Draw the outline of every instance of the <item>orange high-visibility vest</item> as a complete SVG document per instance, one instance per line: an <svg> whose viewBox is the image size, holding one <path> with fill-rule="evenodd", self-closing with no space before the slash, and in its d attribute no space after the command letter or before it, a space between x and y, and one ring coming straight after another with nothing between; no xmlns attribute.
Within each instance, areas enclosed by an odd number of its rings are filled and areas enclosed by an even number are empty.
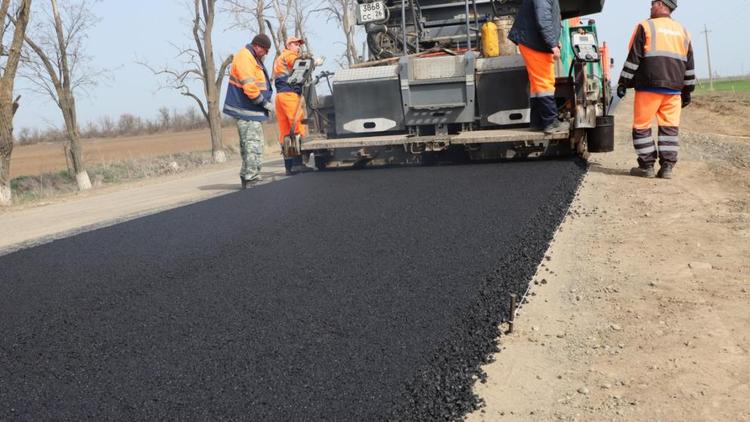
<svg viewBox="0 0 750 422"><path fill-rule="evenodd" d="M690 36L687 30L679 23L668 17L662 17L646 20L638 24L631 38L629 46L629 53L619 80L619 84L638 89L660 88L669 90L689 92L693 91L695 84L695 73L693 53Z"/></svg>

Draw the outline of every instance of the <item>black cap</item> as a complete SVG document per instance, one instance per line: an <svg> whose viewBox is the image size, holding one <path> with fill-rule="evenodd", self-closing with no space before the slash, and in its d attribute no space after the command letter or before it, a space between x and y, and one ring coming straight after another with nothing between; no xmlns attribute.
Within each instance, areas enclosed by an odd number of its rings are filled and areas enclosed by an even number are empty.
<svg viewBox="0 0 750 422"><path fill-rule="evenodd" d="M677 7L677 0L660 0L671 10L675 10Z"/></svg>
<svg viewBox="0 0 750 422"><path fill-rule="evenodd" d="M264 34L257 34L253 39L251 43L252 44L266 49L270 49L271 47L271 42L270 38L266 35Z"/></svg>

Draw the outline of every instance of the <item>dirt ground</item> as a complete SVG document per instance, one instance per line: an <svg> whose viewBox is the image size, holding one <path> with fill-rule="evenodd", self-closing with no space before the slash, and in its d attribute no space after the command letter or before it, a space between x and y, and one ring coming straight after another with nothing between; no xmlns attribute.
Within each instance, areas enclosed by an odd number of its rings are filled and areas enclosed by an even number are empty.
<svg viewBox="0 0 750 422"><path fill-rule="evenodd" d="M486 402L486 407L468 417L467 421L750 421L750 278L750 137L750 96L716 96L697 98L695 104L684 111L682 156L672 181L637 179L626 174L635 161L629 136L633 96L618 109L616 153L593 155L590 170L570 211L535 278L527 302L520 310L514 334L503 338L495 362L486 367L487 383L478 383L475 390Z"/></svg>
<svg viewBox="0 0 750 422"><path fill-rule="evenodd" d="M150 135L117 138L87 139L83 141L84 160L89 164L118 161L135 158L152 157L184 152L205 151L212 149L208 129L183 132L173 132ZM63 143L43 143L32 145L15 147L12 155L11 168L11 178L26 175L35 175L67 169ZM236 128L228 127L223 129L223 143L227 146L237 146L238 138ZM266 125L266 135L271 138L275 137L277 132L274 125Z"/></svg>

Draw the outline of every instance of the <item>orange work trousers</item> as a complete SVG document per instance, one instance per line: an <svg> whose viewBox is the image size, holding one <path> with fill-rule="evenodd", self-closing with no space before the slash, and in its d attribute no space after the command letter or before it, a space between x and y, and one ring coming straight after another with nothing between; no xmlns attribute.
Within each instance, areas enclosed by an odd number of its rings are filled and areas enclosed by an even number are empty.
<svg viewBox="0 0 750 422"><path fill-rule="evenodd" d="M668 163L673 165L677 162L679 150L679 129L681 114L681 96L677 94L667 94L644 91L636 91L635 98L633 132L633 141L640 166L652 166L658 158L661 164ZM658 151L652 135L652 124L655 117L658 124Z"/></svg>
<svg viewBox="0 0 750 422"><path fill-rule="evenodd" d="M292 124L294 124L296 119L294 134L306 136L306 127L301 123L305 116L304 110L299 110L301 100L301 96L293 92L283 92L276 95L276 117L278 122L279 132L279 142L283 144L283 139L291 133Z"/></svg>
<svg viewBox="0 0 750 422"><path fill-rule="evenodd" d="M530 123L532 128L539 129L543 129L553 123L558 115L556 102L554 97L555 91L555 71L554 67L555 61L553 54L532 49L521 44L518 45L525 62L530 86L530 104L531 110Z"/></svg>

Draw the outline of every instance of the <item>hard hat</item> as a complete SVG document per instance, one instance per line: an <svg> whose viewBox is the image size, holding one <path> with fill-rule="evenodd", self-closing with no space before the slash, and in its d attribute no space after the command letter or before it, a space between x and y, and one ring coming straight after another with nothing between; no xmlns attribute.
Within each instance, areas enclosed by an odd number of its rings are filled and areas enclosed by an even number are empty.
<svg viewBox="0 0 750 422"><path fill-rule="evenodd" d="M677 0L659 0L663 3L671 10L675 10L677 7Z"/></svg>
<svg viewBox="0 0 750 422"><path fill-rule="evenodd" d="M252 44L266 49L270 49L271 47L271 42L270 38L266 35L264 34L257 34L253 39L251 43Z"/></svg>
<svg viewBox="0 0 750 422"><path fill-rule="evenodd" d="M287 46L292 43L297 43L300 45L304 45L305 43L303 39L302 38L294 37L289 37L286 42L286 46Z"/></svg>

